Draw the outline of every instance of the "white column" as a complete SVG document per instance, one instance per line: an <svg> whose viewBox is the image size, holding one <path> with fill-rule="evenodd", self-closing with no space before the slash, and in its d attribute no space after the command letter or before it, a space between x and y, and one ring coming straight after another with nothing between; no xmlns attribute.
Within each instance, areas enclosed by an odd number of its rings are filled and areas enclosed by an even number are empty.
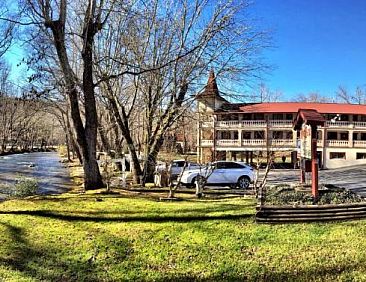
<svg viewBox="0 0 366 282"><path fill-rule="evenodd" d="M353 130L349 130L349 134L348 132L349 136L349 147L352 148L353 148L353 133L354 131Z"/></svg>

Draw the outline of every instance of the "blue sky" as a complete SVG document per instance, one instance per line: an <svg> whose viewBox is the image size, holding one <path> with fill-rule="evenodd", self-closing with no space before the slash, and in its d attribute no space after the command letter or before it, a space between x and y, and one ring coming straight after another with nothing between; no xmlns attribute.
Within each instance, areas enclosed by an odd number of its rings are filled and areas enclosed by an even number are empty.
<svg viewBox="0 0 366 282"><path fill-rule="evenodd" d="M366 85L366 0L361 0L254 0L250 13L261 22L263 26L272 30L273 43L275 47L270 50L265 51L264 55L267 61L276 67L265 79L266 85L272 90L281 90L284 94L284 100L292 99L299 93L317 92L322 95L332 97L340 84L344 85L352 92L357 85Z"/></svg>
<svg viewBox="0 0 366 282"><path fill-rule="evenodd" d="M282 100L293 100L299 93L306 94L312 92L317 92L324 96L334 97L337 86L342 85L352 92L356 86L366 86L366 0L254 0L249 10L251 17L257 19L254 23L272 31L273 43L274 47L265 51L263 55L266 61L276 68L264 78L264 83L273 91L279 90L284 93ZM13 66L13 79L23 77L24 67L14 67L24 55L21 48L14 47L6 56Z"/></svg>

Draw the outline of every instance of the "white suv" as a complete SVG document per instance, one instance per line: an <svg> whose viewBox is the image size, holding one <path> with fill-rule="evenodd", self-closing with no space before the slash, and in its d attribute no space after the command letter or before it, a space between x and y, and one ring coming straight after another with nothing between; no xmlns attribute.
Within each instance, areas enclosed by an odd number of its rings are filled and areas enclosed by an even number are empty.
<svg viewBox="0 0 366 282"><path fill-rule="evenodd" d="M254 169L250 166L242 162L226 161L218 161L204 167L200 169L195 169L183 172L181 180L182 184L188 187L192 187L199 178L203 177L207 180L206 185L225 186L229 186L233 188L247 189L254 181L255 175Z"/></svg>

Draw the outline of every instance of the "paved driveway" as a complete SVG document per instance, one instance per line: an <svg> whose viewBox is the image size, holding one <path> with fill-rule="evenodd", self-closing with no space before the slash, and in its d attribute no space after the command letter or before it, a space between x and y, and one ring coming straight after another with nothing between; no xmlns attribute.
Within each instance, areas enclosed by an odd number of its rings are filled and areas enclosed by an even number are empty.
<svg viewBox="0 0 366 282"><path fill-rule="evenodd" d="M356 166L344 168L328 170L319 170L319 184L333 184L342 187L344 187L355 192L364 197L366 197L366 164L361 166ZM298 183L300 178L300 174L299 170L283 170L277 169L270 171L267 182L268 185L275 185L284 183L291 184ZM307 172L307 182L311 182L311 174Z"/></svg>

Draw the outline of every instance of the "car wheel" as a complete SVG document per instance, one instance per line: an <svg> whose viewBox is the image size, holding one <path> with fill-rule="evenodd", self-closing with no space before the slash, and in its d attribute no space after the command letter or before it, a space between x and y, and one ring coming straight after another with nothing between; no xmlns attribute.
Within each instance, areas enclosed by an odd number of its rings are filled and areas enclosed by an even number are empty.
<svg viewBox="0 0 366 282"><path fill-rule="evenodd" d="M250 180L249 177L245 176L243 176L239 178L237 183L237 187L240 189L246 189L248 188L250 184Z"/></svg>

